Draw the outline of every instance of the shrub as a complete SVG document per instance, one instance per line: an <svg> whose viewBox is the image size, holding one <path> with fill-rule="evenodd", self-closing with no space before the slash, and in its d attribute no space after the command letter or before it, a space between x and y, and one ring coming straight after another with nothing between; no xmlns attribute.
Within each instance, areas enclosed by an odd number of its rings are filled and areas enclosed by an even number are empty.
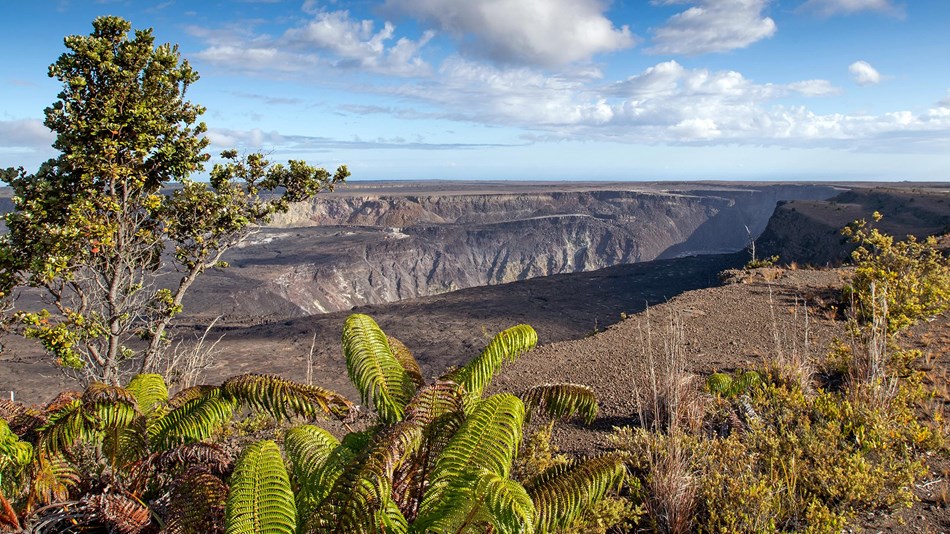
<svg viewBox="0 0 950 534"><path fill-rule="evenodd" d="M895 333L921 319L931 317L950 309L950 261L938 251L936 239L932 236L921 241L910 235L902 242L870 226L866 220L857 220L841 232L859 246L852 252L852 259L857 268L853 278L845 289L845 296L854 304L857 317L863 321L867 321L880 311L881 303L875 300L881 294L886 304L888 333ZM876 211L872 217L875 222L882 218Z"/></svg>

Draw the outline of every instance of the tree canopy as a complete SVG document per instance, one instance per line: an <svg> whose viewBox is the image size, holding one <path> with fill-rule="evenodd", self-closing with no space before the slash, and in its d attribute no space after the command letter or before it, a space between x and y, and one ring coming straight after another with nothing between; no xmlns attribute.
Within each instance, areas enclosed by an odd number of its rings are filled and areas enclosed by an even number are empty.
<svg viewBox="0 0 950 534"><path fill-rule="evenodd" d="M154 370L167 344L167 327L180 311L183 297L198 276L209 268L222 265L221 256L275 214L343 181L349 174L345 165L332 173L300 161L272 165L261 153L239 157L236 150L225 151L211 170L209 182L192 179L209 162L207 128L199 119L206 109L185 99L187 91L199 76L172 44L155 45L152 30L133 30L129 22L117 17L96 18L91 35L65 37L66 52L49 68L49 75L64 84L57 101L45 110L45 125L57 135L53 145L61 154L31 173L21 169L4 169L2 179L12 187L14 210L5 217L9 232L0 238L0 296L7 297L17 285L44 289L53 310L17 311L15 317L27 336L37 339L59 364L80 371L81 378L117 384L121 374Z"/></svg>

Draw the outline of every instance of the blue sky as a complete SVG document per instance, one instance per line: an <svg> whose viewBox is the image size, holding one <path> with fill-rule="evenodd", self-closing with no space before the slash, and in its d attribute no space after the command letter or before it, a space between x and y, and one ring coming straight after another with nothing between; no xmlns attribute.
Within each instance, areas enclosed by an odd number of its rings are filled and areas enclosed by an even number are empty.
<svg viewBox="0 0 950 534"><path fill-rule="evenodd" d="M34 167L51 155L51 134L42 126L43 109L55 100L59 86L46 76L48 66L63 52L63 36L89 33L96 15L117 15L129 19L135 28L153 27L158 41L175 43L201 75L188 97L204 106L213 150L267 151L274 160L301 159L329 167L347 163L355 179L659 179L950 180L950 2L942 0L365 0L123 1L39 0L1 3L0 12L8 23L0 36L0 166Z"/></svg>

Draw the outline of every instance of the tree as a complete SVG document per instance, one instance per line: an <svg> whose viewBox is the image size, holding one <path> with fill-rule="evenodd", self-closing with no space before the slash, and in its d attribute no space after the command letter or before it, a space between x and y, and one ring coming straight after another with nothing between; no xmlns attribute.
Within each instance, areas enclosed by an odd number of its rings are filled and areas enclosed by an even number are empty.
<svg viewBox="0 0 950 534"><path fill-rule="evenodd" d="M62 153L31 175L22 169L5 169L2 177L14 190L14 210L5 217L9 230L0 243L0 297L8 296L13 285L26 285L43 289L55 311L18 312L15 317L61 366L78 370L83 380L119 384L121 375L152 371L167 345L167 329L182 307L182 299L201 272L222 264L222 255L292 202L304 200L343 181L350 174L343 165L333 174L300 161L271 165L260 153L239 158L236 151L226 151L210 173L210 184L190 179L208 160L205 123L197 121L205 109L186 100L186 91L199 77L174 45L155 46L151 29L132 32L130 23L114 16L95 19L91 36L67 36L65 53L50 67L49 74L64 83L58 101L45 110L45 123L57 136L53 146Z"/></svg>

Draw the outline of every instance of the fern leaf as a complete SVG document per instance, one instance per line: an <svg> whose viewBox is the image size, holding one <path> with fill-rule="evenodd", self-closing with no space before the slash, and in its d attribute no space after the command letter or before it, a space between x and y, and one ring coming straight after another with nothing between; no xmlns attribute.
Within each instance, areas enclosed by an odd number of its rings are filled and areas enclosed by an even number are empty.
<svg viewBox="0 0 950 534"><path fill-rule="evenodd" d="M605 497L610 490L620 487L626 475L625 467L621 457L613 453L589 459L585 461L552 467L528 483L525 488L536 506L536 522L540 532L552 532L570 527L585 511Z"/></svg>
<svg viewBox="0 0 950 534"><path fill-rule="evenodd" d="M186 388L181 390L168 401L168 409L173 410L182 406L192 400L218 394L219 387L208 385L199 385Z"/></svg>
<svg viewBox="0 0 950 534"><path fill-rule="evenodd" d="M29 464L33 458L33 447L29 442L21 441L17 435L12 432L5 420L0 419L0 471L8 467L22 468Z"/></svg>
<svg viewBox="0 0 950 534"><path fill-rule="evenodd" d="M468 393L475 397L481 397L484 387L488 385L494 375L504 362L509 362L535 347L538 339L537 334L531 326L522 324L512 327L497 334L480 355L453 373L448 377L463 386Z"/></svg>
<svg viewBox="0 0 950 534"><path fill-rule="evenodd" d="M545 384L531 387L521 395L521 399L525 402L528 418L534 409L538 409L551 419L565 419L577 414L582 415L587 425L592 423L598 411L598 406L595 393L589 386L574 384Z"/></svg>
<svg viewBox="0 0 950 534"><path fill-rule="evenodd" d="M63 457L59 455L49 455L44 452L39 452L31 468L30 501L43 505L68 500L71 489L79 484L80 478L73 466Z"/></svg>
<svg viewBox="0 0 950 534"><path fill-rule="evenodd" d="M735 381L734 392L732 392L736 395L747 393L752 389L762 384L762 379L760 374L754 371L746 371L737 377Z"/></svg>
<svg viewBox="0 0 950 534"><path fill-rule="evenodd" d="M343 417L351 410L352 404L338 393L316 386L297 383L277 376L258 374L246 374L231 377L223 383L221 389L225 399L232 399L259 411L268 413L277 419L288 419L295 415L311 418L330 413Z"/></svg>
<svg viewBox="0 0 950 534"><path fill-rule="evenodd" d="M218 534L224 532L224 512L229 488L222 480L208 472L198 469L190 469L177 479L170 493L168 512L168 519L165 530L166 534Z"/></svg>
<svg viewBox="0 0 950 534"><path fill-rule="evenodd" d="M82 401L87 412L95 416L98 430L119 428L127 426L140 414L135 397L127 389L100 383L93 383L83 392Z"/></svg>
<svg viewBox="0 0 950 534"><path fill-rule="evenodd" d="M100 494L84 499L85 503L96 517L100 521L107 527L109 532L115 532L121 534L138 534L144 531L149 525L151 521L151 512L148 507L140 502L125 495L113 493Z"/></svg>
<svg viewBox="0 0 950 534"><path fill-rule="evenodd" d="M61 453L66 451L80 440L88 440L95 436L96 420L85 412L83 402L79 399L75 399L59 407L57 411L49 415L45 424L37 430L40 436L39 444L44 451L51 455Z"/></svg>
<svg viewBox="0 0 950 534"><path fill-rule="evenodd" d="M230 491L226 502L225 515L226 533L231 534L259 533L292 534L296 529L296 511L294 497L286 470L277 445L273 441L265 440L250 445L243 451L235 465L235 470L231 478Z"/></svg>
<svg viewBox="0 0 950 534"><path fill-rule="evenodd" d="M518 482L484 470L479 477L475 490L476 502L483 501L489 517L489 522L497 532L503 534L534 533L534 520L536 513L534 504L524 487Z"/></svg>
<svg viewBox="0 0 950 534"><path fill-rule="evenodd" d="M414 384L417 389L423 387L425 383L420 366L410 350L399 340L392 336L387 336L388 341L393 355L397 361L404 369Z"/></svg>
<svg viewBox="0 0 950 534"><path fill-rule="evenodd" d="M154 411L167 404L169 399L167 386L162 376L158 374L139 374L131 379L126 388L134 397L141 413L147 417L151 417Z"/></svg>
<svg viewBox="0 0 950 534"><path fill-rule="evenodd" d="M209 394L191 399L166 414L149 427L148 431L153 450L164 450L183 443L198 441L209 437L219 428L231 420L235 405L232 401L221 398L220 392L215 388Z"/></svg>
<svg viewBox="0 0 950 534"><path fill-rule="evenodd" d="M298 511L302 517L308 516L313 507L324 496L326 492L316 486L320 483L319 476L327 460L336 448L340 446L339 441L324 429L311 425L300 425L289 430L286 434L284 440L284 449L291 466L291 472L297 488L296 499Z"/></svg>
<svg viewBox="0 0 950 534"><path fill-rule="evenodd" d="M414 395L415 389L409 375L393 354L385 334L370 316L359 314L353 314L346 320L343 330L342 345L350 380L359 390L362 402L366 403L371 399L381 421L389 425L402 419L404 407Z"/></svg>
<svg viewBox="0 0 950 534"><path fill-rule="evenodd" d="M733 386L733 379L729 374L719 372L711 375L707 378L707 389L713 394L719 396L730 396Z"/></svg>
<svg viewBox="0 0 950 534"><path fill-rule="evenodd" d="M392 481L394 473L406 460L410 458L421 442L421 428L414 423L400 422L379 432L362 454L355 458L337 480L333 488L318 508L316 517L308 526L309 532L383 532L383 526L395 518L397 526L403 523L394 512L391 505Z"/></svg>
<svg viewBox="0 0 950 534"><path fill-rule="evenodd" d="M486 399L477 406L450 440L438 460L432 473L430 484L422 500L419 519L423 525L436 521L440 517L451 513L454 507L452 503L471 498L470 492L474 490L474 483L484 470L504 478L508 477L521 440L524 417L524 404L516 397L509 394L499 394ZM463 495L457 499L450 497L454 495Z"/></svg>

